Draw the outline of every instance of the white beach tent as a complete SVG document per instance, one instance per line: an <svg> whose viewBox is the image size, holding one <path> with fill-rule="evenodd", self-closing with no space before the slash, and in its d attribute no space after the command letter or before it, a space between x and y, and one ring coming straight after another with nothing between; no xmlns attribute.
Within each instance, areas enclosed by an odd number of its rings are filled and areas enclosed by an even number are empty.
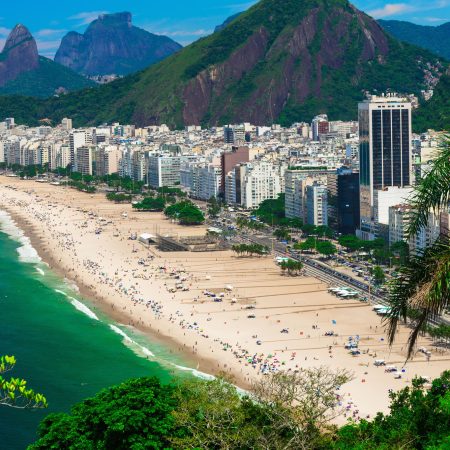
<svg viewBox="0 0 450 450"><path fill-rule="evenodd" d="M138 240L143 243L147 245L148 245L151 243L157 242L156 241L156 237L153 235L148 233L144 233L139 236Z"/></svg>

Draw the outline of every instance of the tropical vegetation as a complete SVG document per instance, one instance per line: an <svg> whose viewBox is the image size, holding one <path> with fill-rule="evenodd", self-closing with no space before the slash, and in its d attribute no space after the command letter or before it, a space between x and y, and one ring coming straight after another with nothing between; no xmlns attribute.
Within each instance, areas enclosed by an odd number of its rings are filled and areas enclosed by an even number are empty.
<svg viewBox="0 0 450 450"><path fill-rule="evenodd" d="M389 299L391 307L391 313L388 319L389 342L394 342L398 327L401 320L406 321L410 318L411 331L408 348L408 357L412 356L420 333L426 331L431 318L439 317L450 304L450 242L447 229L444 234L430 247L419 253L410 257L409 263L400 269L400 276L392 281ZM431 168L416 188L410 202L412 213L410 217L408 231L409 235L412 239L423 227L428 225L430 211L439 214L440 210L448 211L450 200L450 138L448 137L441 141L439 157L433 162Z"/></svg>

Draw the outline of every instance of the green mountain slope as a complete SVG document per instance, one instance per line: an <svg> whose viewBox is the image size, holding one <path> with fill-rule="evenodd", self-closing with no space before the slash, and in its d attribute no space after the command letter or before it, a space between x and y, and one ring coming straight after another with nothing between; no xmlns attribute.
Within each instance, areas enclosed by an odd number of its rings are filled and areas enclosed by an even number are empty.
<svg viewBox="0 0 450 450"><path fill-rule="evenodd" d="M95 83L69 69L62 66L45 57L39 56L39 64L38 68L30 71L24 72L15 79L9 82L4 86L0 88L0 95L11 94L17 94L45 98L54 95L59 88L65 91L72 91L96 85Z"/></svg>
<svg viewBox="0 0 450 450"><path fill-rule="evenodd" d="M425 77L428 63L431 64L433 75L437 75L436 57L427 51L398 41L386 34L376 22L344 0L262 0L240 16L220 32L199 40L163 61L139 73L102 87L35 103L26 111L17 111L17 99L0 98L0 107L6 116L19 112L15 117L31 122L43 117L59 120L65 116L74 118L76 126L114 121L131 122L143 126L160 122L179 127L185 124L206 124L211 125L242 121L263 124L275 122L286 124L309 119L316 113L328 113L331 118L356 119L356 103L363 98L364 91L383 91L390 89L400 92L417 93L426 86Z"/></svg>
<svg viewBox="0 0 450 450"><path fill-rule="evenodd" d="M429 129L434 129L439 131L444 130L450 131L450 75L444 75L435 90L433 97L416 112L414 119L415 127L418 132L424 132Z"/></svg>
<svg viewBox="0 0 450 450"><path fill-rule="evenodd" d="M423 26L404 21L390 20L379 20L380 25L391 34L398 39L427 49L440 56L450 60L450 22L439 26Z"/></svg>

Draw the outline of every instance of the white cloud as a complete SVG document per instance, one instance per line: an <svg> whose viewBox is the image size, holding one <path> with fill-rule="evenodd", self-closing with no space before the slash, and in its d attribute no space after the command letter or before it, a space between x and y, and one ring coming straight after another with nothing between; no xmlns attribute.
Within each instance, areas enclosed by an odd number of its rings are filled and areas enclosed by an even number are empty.
<svg viewBox="0 0 450 450"><path fill-rule="evenodd" d="M426 22L433 23L442 23L450 21L450 19L442 17L426 17L422 19L426 21Z"/></svg>
<svg viewBox="0 0 450 450"><path fill-rule="evenodd" d="M56 35L60 35L68 31L65 29L43 29L34 33L35 36L40 37L46 37Z"/></svg>
<svg viewBox="0 0 450 450"><path fill-rule="evenodd" d="M73 20L79 22L77 26L81 26L89 24L94 20L98 18L99 15L108 13L108 11L90 11L88 12L81 12L75 15L69 17L69 20Z"/></svg>
<svg viewBox="0 0 450 450"><path fill-rule="evenodd" d="M400 3L396 4L387 4L382 8L376 9L368 12L368 14L372 16L377 19L388 17L395 15L415 11L416 8L411 5L404 3Z"/></svg>
<svg viewBox="0 0 450 450"><path fill-rule="evenodd" d="M0 36L5 36L5 37L9 35L10 31L11 30L5 27L0 27Z"/></svg>
<svg viewBox="0 0 450 450"><path fill-rule="evenodd" d="M182 37L188 36L199 37L208 35L212 33L212 30L200 29L196 29L198 30L177 30L169 31L171 30L155 31L151 31L155 34L168 36L173 37L181 36Z"/></svg>

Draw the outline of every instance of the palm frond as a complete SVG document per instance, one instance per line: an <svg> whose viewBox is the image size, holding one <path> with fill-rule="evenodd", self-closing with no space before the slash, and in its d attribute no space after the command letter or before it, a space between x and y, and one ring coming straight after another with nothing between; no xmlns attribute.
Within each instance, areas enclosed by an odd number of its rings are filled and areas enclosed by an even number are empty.
<svg viewBox="0 0 450 450"><path fill-rule="evenodd" d="M434 161L431 169L416 188L414 194L409 202L412 208L410 223L408 229L409 236L413 236L419 232L421 228L427 226L430 211L439 212L441 208L448 207L450 200L450 135L446 135L439 144L439 155Z"/></svg>
<svg viewBox="0 0 450 450"><path fill-rule="evenodd" d="M448 238L440 238L433 246L428 248L421 254L412 257L409 264L401 270L401 276L391 284L389 299L391 311L387 319L387 326L388 338L391 345L394 341L400 318L406 320L407 315L413 320L413 329L408 341L408 358L411 357L420 332L424 331L430 319L440 316L450 301L450 247Z"/></svg>

